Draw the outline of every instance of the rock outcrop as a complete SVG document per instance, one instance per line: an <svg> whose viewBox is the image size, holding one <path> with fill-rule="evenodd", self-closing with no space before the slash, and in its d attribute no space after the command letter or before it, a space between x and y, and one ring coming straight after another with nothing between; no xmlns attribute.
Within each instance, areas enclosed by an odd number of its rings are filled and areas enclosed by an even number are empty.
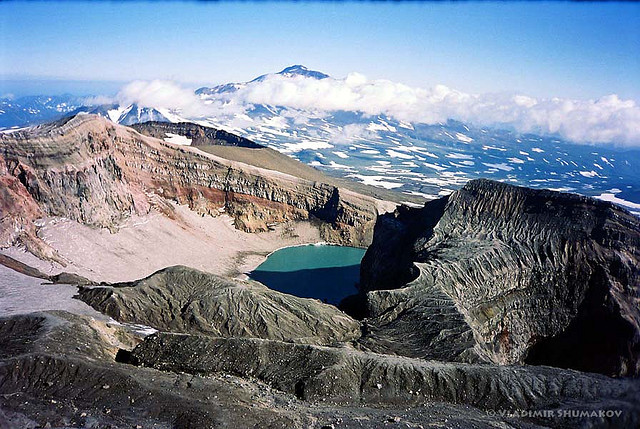
<svg viewBox="0 0 640 429"><path fill-rule="evenodd" d="M82 114L53 123L23 130L0 134L0 240L0 247L19 241L40 257L52 259L56 256L37 236L33 221L44 216L65 217L92 226L114 229L132 213L146 213L152 208L173 216L168 200L186 204L197 212L214 216L224 212L233 217L237 228L251 232L268 230L271 224L287 221L317 219L324 239L336 243L363 246L370 242L377 209L376 200L326 184L308 181L284 174L228 160L188 147L182 147L140 134L129 128L114 124L98 116Z"/></svg>
<svg viewBox="0 0 640 429"><path fill-rule="evenodd" d="M229 373L243 377L253 377L281 391L287 392L307 401L327 401L341 405L380 406L388 407L407 406L421 406L436 402L459 403L485 410L519 410L524 411L547 410L547 414L560 416L563 409L585 410L604 409L621 410L619 419L603 419L598 422L600 426L636 426L639 422L640 385L630 380L616 380L603 376L553 368L523 367L506 367L430 362L422 360L365 353L346 348L331 348L253 339L226 339L174 334L158 333L148 337L133 350L129 358L131 363L167 371L209 375ZM595 423L595 419L549 419L552 425L576 427L588 423Z"/></svg>
<svg viewBox="0 0 640 429"><path fill-rule="evenodd" d="M368 333L362 341L363 347L375 350L458 360L480 359L499 364L528 363L570 368L616 376L640 375L640 219L613 204L575 195L518 187L486 180L475 180L450 196L426 204L420 209L399 208L395 213L380 216L375 228L374 239L362 262L360 303L364 306ZM413 343L408 352L400 341L404 334Z"/></svg>
<svg viewBox="0 0 640 429"><path fill-rule="evenodd" d="M150 366L179 367L156 349L159 340L151 341L133 353L149 364L147 368L121 363L135 339L122 327L63 312L48 312L0 319L0 428L62 427L124 427L191 428L212 427L317 429L331 427L354 427L366 429L418 427L422 426L491 428L497 425L534 428L550 426L543 418L534 420L504 416L466 405L460 405L464 400L460 398L450 403L424 401L422 396L403 392L400 399L411 398L406 404L375 407L381 401L367 393L378 388L367 381L363 389L372 402L360 402L360 394L353 398L356 405L326 401L309 402L287 392L291 381L307 379L300 369L306 365L300 359L309 358L309 368L320 369L320 378L296 389L300 395L320 399L324 392L318 385L325 375L335 372L335 362L356 360L341 357L341 349L298 348L291 344L250 340L246 344L234 339L209 339L195 348L192 341L182 343L182 350L176 351L177 342L168 343L177 358L184 358L182 365L194 373L162 371ZM619 415L613 417L556 419L558 427L577 427L596 422L601 427L632 427L638 423L638 413L633 404L637 390L627 386L626 395L620 392L626 387L623 382L582 377L584 387L597 386L602 392L598 402L585 401L587 405L619 409ZM273 363L273 370L283 370L280 391L271 387L278 374L267 377L264 367L255 376L247 372L252 359ZM196 355L199 350L210 353L220 349L222 363L212 366L217 357L211 354ZM337 386L353 383L351 377L332 381ZM381 396L390 394L396 388L385 386L379 390ZM330 365L325 372L318 365L322 358ZM223 365L233 366L237 358L238 369L224 371ZM252 351L259 353L255 356L237 356ZM283 363L295 362L293 368L285 368ZM397 377L390 373L384 374L375 373L381 377ZM409 365L401 374L411 375ZM443 379L443 386L454 387ZM291 358L279 353L293 353ZM574 387L579 392L578 382Z"/></svg>
<svg viewBox="0 0 640 429"><path fill-rule="evenodd" d="M0 426L4 428L53 427L146 427L173 428L234 426L239 427L309 427L309 416L299 416L300 410L289 410L284 406L274 407L273 403L286 403L284 396L258 385L236 379L231 380L221 377L188 377L116 363L115 359L118 349L124 347L131 348L136 341L125 329L64 312L49 312L0 319Z"/></svg>
<svg viewBox="0 0 640 429"><path fill-rule="evenodd" d="M258 282L232 280L185 267L176 266L162 270L144 279L130 283L101 287L81 287L78 297L97 310L119 321L147 325L162 331L204 334L223 337L248 337L300 342L311 344L331 344L353 340L360 336L360 324L334 307L313 299L300 298L269 289Z"/></svg>
<svg viewBox="0 0 640 429"><path fill-rule="evenodd" d="M189 139L192 146L201 146L214 145L235 146L249 148L260 148L265 147L250 140L225 131L188 122L175 123L150 121L142 123L132 124L131 127L140 133L154 138L163 139L170 137L168 134L180 135Z"/></svg>

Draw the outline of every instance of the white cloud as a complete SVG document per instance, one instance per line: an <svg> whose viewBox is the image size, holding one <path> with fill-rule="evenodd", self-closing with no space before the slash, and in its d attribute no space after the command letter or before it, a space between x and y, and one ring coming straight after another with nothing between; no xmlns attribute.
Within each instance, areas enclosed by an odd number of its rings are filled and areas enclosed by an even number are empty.
<svg viewBox="0 0 640 429"><path fill-rule="evenodd" d="M118 93L117 98L122 104L137 103L146 107L165 108L172 109L189 107L199 100L195 93L188 89L184 88L173 82L169 81L153 80L155 81L135 81L128 84Z"/></svg>
<svg viewBox="0 0 640 429"><path fill-rule="evenodd" d="M632 100L621 100L617 95L609 95L596 100L538 99L524 95L468 94L440 85L427 89L415 88L386 80L369 80L361 74L353 73L342 79L329 78L318 80L302 76L286 77L272 74L263 80L242 85L236 92L211 95L205 102L191 91L167 81L134 82L125 87L118 96L119 100L139 103L146 106L179 109L186 116L198 117L240 114L254 103L288 107L288 114L293 116L291 109L301 109L318 113L339 110L358 111L368 115L387 115L401 121L431 124L453 119L482 126L510 127L521 133L529 132L546 135L558 135L568 140L581 143L611 143L622 146L640 146L640 107ZM336 141L352 139L358 130L344 130L344 136L335 135ZM299 117L296 122L305 123Z"/></svg>
<svg viewBox="0 0 640 429"><path fill-rule="evenodd" d="M99 95L99 96L88 97L81 100L84 105L91 106L95 106L115 103L116 100L112 97Z"/></svg>
<svg viewBox="0 0 640 429"><path fill-rule="evenodd" d="M141 106L180 112L183 116L191 118L198 118L239 115L245 112L245 108L237 105L231 101L217 100L213 99L203 100L191 89L185 88L173 81L156 80L152 81L135 81L128 84L117 94L116 99L119 103L125 105L135 103Z"/></svg>

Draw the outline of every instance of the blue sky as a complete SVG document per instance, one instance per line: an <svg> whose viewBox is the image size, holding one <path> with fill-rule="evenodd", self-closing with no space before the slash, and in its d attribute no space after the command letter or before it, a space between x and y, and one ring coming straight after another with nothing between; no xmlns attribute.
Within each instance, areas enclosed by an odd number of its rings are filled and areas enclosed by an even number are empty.
<svg viewBox="0 0 640 429"><path fill-rule="evenodd" d="M372 79L383 78L419 87L441 84L467 92L516 92L545 97L593 98L615 93L622 98L640 99L640 5L620 3L588 4L562 2L460 3L342 3L164 2L160 3L2 2L0 6L0 94L18 90L27 86L14 80L39 79L126 81L137 79L170 79L193 85L249 80L260 74L279 70L290 64L302 64L340 78L355 70ZM64 89L83 87L83 92L116 90L119 82L100 85L66 83ZM56 83L35 85L56 91Z"/></svg>

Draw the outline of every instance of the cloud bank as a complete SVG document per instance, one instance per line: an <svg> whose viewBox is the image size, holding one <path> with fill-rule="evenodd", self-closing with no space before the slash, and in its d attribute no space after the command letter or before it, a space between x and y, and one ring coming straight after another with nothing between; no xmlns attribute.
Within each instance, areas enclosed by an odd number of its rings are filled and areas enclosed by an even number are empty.
<svg viewBox="0 0 640 429"><path fill-rule="evenodd" d="M195 94L193 89L186 88L173 81L159 80L151 81L134 81L125 86L115 97L116 102L123 105L136 104L142 107L171 110L177 112L182 116L189 119L230 116L244 113L247 109L240 105L223 100L212 99L204 100Z"/></svg>
<svg viewBox="0 0 640 429"><path fill-rule="evenodd" d="M640 146L640 107L632 100L622 100L616 95L609 95L596 100L540 99L524 95L470 94L439 85L429 89L416 88L386 80L370 80L358 73L353 73L342 79L330 78L319 80L302 76L271 75L260 81L243 84L234 92L217 94L201 98L192 91L168 81L134 82L124 88L117 98L123 102L134 102L149 107L159 107L178 110L188 117L224 116L242 114L252 104L264 104L316 112L341 110L361 112L370 115L386 115L401 121L430 124L445 122L452 119L480 126L489 126L512 129L518 132L557 136L578 143L609 143L621 146Z"/></svg>

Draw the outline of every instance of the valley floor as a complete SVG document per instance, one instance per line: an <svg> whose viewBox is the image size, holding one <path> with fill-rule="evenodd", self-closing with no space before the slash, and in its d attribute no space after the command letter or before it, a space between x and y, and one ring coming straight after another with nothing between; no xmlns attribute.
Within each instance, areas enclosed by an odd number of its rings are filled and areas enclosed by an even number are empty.
<svg viewBox="0 0 640 429"><path fill-rule="evenodd" d="M147 276L160 269L173 265L183 265L210 273L233 277L240 276L258 266L270 252L286 246L315 243L322 241L318 230L309 222L298 222L275 226L273 230L265 233L246 233L235 228L231 217L223 215L217 217L201 216L183 206L174 205L177 221L155 212L142 216L133 216L116 232L88 227L67 219L54 218L46 220L40 228L38 235L57 251L67 265L44 261L17 247L6 248L0 252L50 275L66 272L71 272L95 281L116 282L130 281Z"/></svg>

